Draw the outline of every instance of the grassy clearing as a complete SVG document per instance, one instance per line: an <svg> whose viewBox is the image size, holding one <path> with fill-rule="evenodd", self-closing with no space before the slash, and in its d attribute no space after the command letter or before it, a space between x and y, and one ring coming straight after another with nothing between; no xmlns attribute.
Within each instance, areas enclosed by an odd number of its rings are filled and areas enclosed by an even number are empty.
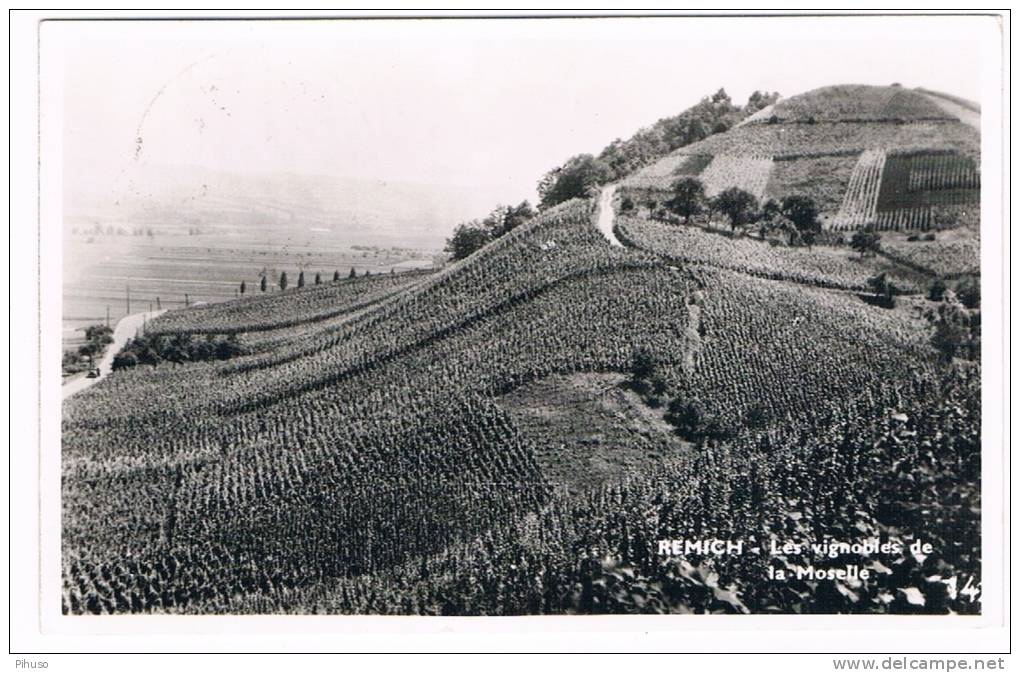
<svg viewBox="0 0 1020 673"><path fill-rule="evenodd" d="M819 156L774 162L766 191L766 197L778 200L786 196L799 195L811 197L815 202L821 213L832 213L838 210L849 182L854 163L853 159L845 156Z"/></svg>
<svg viewBox="0 0 1020 673"><path fill-rule="evenodd" d="M535 445L535 454L545 476L550 482L563 484L574 492L647 473L670 457L674 457L690 446L676 435L672 426L663 418L664 410L649 407L639 395L626 387L626 377L622 374L603 374L587 373L564 376L554 376L523 386L500 398L499 403L508 412L522 432Z"/></svg>

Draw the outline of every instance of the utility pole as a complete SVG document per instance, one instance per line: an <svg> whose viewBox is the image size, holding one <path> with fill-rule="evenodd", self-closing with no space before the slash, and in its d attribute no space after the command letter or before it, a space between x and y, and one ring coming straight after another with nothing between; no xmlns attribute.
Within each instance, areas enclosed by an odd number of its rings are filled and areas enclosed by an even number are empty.
<svg viewBox="0 0 1020 673"><path fill-rule="evenodd" d="M157 310L161 310L160 298L157 295L156 302Z"/></svg>
<svg viewBox="0 0 1020 673"><path fill-rule="evenodd" d="M185 293L185 301L186 307L189 306L190 306L190 302L189 297L187 293Z"/></svg>
<svg viewBox="0 0 1020 673"><path fill-rule="evenodd" d="M126 311L127 315L131 315L130 300L130 287L129 284L126 288Z"/></svg>
<svg viewBox="0 0 1020 673"><path fill-rule="evenodd" d="M109 304L106 308L106 327L109 328L110 326L110 308Z"/></svg>

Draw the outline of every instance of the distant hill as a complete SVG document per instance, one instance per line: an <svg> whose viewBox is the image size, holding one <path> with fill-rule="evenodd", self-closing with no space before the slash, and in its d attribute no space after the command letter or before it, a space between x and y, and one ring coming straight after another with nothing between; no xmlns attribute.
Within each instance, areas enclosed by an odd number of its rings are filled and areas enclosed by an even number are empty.
<svg viewBox="0 0 1020 673"><path fill-rule="evenodd" d="M490 199L466 187L291 174L238 174L191 167L169 166L148 166L135 170L119 191L101 194L65 193L65 222L68 226L86 224L145 226L165 229L196 227L203 229L304 228L328 229L355 243L395 243L439 247L456 222L474 217L491 206Z"/></svg>
<svg viewBox="0 0 1020 673"><path fill-rule="evenodd" d="M703 181L710 196L734 185L753 193L761 200L804 194L818 203L826 226L840 230L873 224L881 229L922 228L977 221L980 179L980 111L976 105L951 96L895 86L838 85L816 89L763 108L732 129L687 146L623 179L622 184L631 190L663 193L680 176L697 176Z"/></svg>

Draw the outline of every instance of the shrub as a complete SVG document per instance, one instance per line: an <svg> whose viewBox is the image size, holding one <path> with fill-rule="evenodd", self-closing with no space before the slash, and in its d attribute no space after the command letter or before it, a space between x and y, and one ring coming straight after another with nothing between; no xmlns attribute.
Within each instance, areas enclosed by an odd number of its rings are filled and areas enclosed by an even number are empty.
<svg viewBox="0 0 1020 673"><path fill-rule="evenodd" d="M927 297L930 301L939 302L944 299L947 288L945 282L940 279L937 279L930 285Z"/></svg>
<svg viewBox="0 0 1020 673"><path fill-rule="evenodd" d="M978 277L968 276L956 284L955 291L961 303L966 307L970 309L974 309L980 307L981 293L980 281Z"/></svg>

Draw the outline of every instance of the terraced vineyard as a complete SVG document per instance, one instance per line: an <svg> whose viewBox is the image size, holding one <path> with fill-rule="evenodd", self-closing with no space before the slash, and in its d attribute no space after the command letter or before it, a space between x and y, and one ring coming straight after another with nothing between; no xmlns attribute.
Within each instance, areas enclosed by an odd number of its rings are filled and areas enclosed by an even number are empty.
<svg viewBox="0 0 1020 673"><path fill-rule="evenodd" d="M623 239L636 248L662 255L676 264L706 266L735 271L762 278L787 281L813 286L855 291L864 291L868 278L879 273L896 271L879 260L861 257L848 248L817 247L813 249L770 245L766 242L748 237L733 238L717 232L708 232L692 226L676 227L639 218L621 216L617 220L618 229ZM911 280L905 277L902 282L905 290L911 287Z"/></svg>
<svg viewBox="0 0 1020 673"><path fill-rule="evenodd" d="M237 300L195 307L166 314L149 325L147 331L150 335L177 334L214 334L256 332L292 327L300 324L325 320L367 307L424 279L429 272L412 271L393 274L338 280L321 285L293 289L289 292L255 295Z"/></svg>
<svg viewBox="0 0 1020 673"><path fill-rule="evenodd" d="M932 274L947 278L951 278L980 273L980 244L976 236L961 232L957 237L943 234L943 238L933 241L916 241L894 240L882 241L882 253L895 260L918 266L929 270Z"/></svg>
<svg viewBox="0 0 1020 673"><path fill-rule="evenodd" d="M837 231L841 230L856 229L875 222L881 182L886 161L886 153L880 150L868 150L861 154L855 166L841 207L834 220L832 228Z"/></svg>
<svg viewBox="0 0 1020 673"><path fill-rule="evenodd" d="M777 103L768 115L757 118L751 123L810 123L827 122L846 123L882 121L912 122L921 121L956 121L956 119L920 92L904 88L860 85L840 85L817 89Z"/></svg>

